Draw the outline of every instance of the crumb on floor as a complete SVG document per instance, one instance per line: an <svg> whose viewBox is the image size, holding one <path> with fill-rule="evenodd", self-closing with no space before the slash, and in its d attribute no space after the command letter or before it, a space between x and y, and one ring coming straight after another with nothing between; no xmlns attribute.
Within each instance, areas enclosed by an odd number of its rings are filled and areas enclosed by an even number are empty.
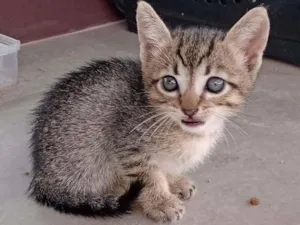
<svg viewBox="0 0 300 225"><path fill-rule="evenodd" d="M255 198L251 198L249 202L251 205L259 205L260 204L260 200L259 199L254 197Z"/></svg>

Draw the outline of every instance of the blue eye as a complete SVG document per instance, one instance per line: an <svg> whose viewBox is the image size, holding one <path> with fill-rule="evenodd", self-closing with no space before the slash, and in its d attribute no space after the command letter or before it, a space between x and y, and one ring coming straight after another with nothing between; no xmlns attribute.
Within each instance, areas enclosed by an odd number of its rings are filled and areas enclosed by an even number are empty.
<svg viewBox="0 0 300 225"><path fill-rule="evenodd" d="M178 85L177 81L173 76L167 75L162 78L162 87L168 92L172 92L177 90L178 89Z"/></svg>
<svg viewBox="0 0 300 225"><path fill-rule="evenodd" d="M206 84L206 88L208 91L216 94L221 92L224 88L225 86L225 82L222 78L216 77L213 77L209 78Z"/></svg>

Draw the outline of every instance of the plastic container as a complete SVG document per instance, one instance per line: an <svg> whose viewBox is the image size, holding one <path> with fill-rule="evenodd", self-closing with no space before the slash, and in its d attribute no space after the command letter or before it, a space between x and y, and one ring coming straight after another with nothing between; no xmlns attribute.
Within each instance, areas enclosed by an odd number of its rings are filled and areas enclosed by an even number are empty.
<svg viewBox="0 0 300 225"><path fill-rule="evenodd" d="M1 87L13 84L17 81L18 75L18 52L20 48L20 41L14 39L10 37L0 34L0 87Z"/></svg>

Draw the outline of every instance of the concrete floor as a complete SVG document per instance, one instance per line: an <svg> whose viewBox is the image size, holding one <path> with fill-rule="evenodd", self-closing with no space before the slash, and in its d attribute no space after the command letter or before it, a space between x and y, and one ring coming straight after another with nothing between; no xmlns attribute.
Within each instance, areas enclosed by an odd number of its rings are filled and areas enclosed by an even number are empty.
<svg viewBox="0 0 300 225"><path fill-rule="evenodd" d="M190 225L204 224L217 225L300 225L300 219L300 69L289 65L269 60L265 60L255 91L245 110L235 121L247 134L229 126L234 138L227 134L228 143L224 142L219 145L213 155L196 171L191 174L198 187L198 193L187 205L187 211L185 217L179 224ZM127 225L154 224L138 215L127 216L119 219L95 220L80 218L58 214L50 209L37 206L34 202L27 199L25 193L31 177L27 173L30 169L29 152L28 147L29 113L41 95L57 77L93 58L106 58L110 56L121 56L136 55L138 51L137 35L127 32L124 23L120 23L102 28L26 45L21 48L20 55L20 74L19 81L16 85L0 90L0 224L9 225L63 225L68 224L77 225L122 224ZM249 206L247 200L254 196L260 198L261 204L257 206Z"/></svg>

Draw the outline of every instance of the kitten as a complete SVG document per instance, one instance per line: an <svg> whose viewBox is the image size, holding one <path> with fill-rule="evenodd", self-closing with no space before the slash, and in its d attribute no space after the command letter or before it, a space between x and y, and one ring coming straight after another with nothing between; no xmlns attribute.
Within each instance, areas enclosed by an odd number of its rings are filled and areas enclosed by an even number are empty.
<svg viewBox="0 0 300 225"><path fill-rule="evenodd" d="M266 9L259 7L251 10L236 23L228 33L206 28L197 28L169 30L160 18L148 3L139 1L137 11L137 22L140 45L140 60L116 59L97 61L68 74L56 83L45 96L35 111L31 142L33 165L33 178L29 189L31 197L39 203L51 207L61 212L90 216L113 216L130 212L133 206L137 206L150 218L156 221L175 221L181 219L184 213L183 201L191 198L195 191L193 182L181 174L197 166L210 151L220 137L227 119L235 113L253 87L262 62L262 55L267 43L269 32L269 21Z"/></svg>

